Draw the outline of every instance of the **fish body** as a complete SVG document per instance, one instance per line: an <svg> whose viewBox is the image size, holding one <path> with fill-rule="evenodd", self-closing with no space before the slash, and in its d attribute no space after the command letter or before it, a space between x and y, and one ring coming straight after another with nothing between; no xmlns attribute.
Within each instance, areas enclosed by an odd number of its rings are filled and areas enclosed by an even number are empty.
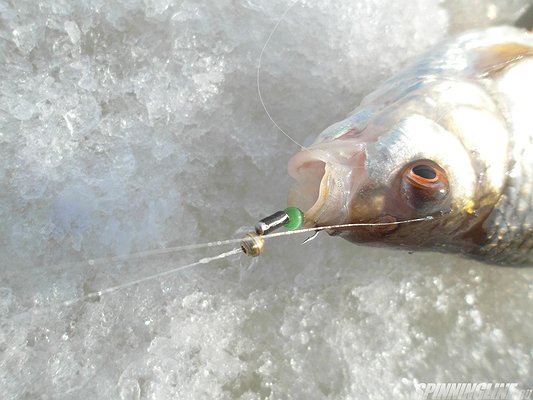
<svg viewBox="0 0 533 400"><path fill-rule="evenodd" d="M370 93L348 117L324 130L311 146L294 155L289 162L289 174L297 180L289 196L289 203L305 210L307 227L354 223L391 222L430 216L434 219L415 223L335 230L329 231L353 242L462 253L487 262L513 264L533 263L533 35L526 30L510 27L494 27L467 32L440 44L425 53L411 65Z"/></svg>

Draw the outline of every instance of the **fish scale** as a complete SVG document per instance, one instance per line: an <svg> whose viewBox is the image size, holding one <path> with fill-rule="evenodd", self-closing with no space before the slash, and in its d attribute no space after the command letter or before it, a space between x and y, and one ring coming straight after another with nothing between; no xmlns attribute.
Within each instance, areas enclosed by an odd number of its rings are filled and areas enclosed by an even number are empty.
<svg viewBox="0 0 533 400"><path fill-rule="evenodd" d="M533 83L531 79L533 68L533 60L525 58L496 78L495 86L497 98L509 125L509 131L512 132L509 153L509 171L506 184L502 194L493 211L485 223L488 231L492 233L488 238L488 243L483 250L487 257L504 262L523 263L532 261L533 239L533 133L530 107L527 106L533 103Z"/></svg>

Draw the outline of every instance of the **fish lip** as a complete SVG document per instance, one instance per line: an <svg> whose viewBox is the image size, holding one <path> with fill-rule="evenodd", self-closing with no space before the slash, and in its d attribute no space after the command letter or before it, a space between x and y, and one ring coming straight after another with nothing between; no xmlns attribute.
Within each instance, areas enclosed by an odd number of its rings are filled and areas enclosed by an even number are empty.
<svg viewBox="0 0 533 400"><path fill-rule="evenodd" d="M289 203L301 206L304 212L304 227L315 227L327 225L345 223L347 216L347 208L349 192L352 184L352 173L350 164L343 164L334 153L325 148L318 146L302 150L290 159L288 169L289 175L297 181L296 189L292 190L289 197ZM323 163L323 171L317 191L312 186L317 184L318 180L316 176L310 179L304 168L314 163ZM312 205L309 198L313 197Z"/></svg>
<svg viewBox="0 0 533 400"><path fill-rule="evenodd" d="M289 175L297 181L296 187L291 190L289 197L289 204L296 205L304 211L305 217L304 219L306 227L316 226L317 222L317 215L322 207L327 203L329 172L327 168L327 155L320 151L307 149L296 154L289 160L288 171ZM309 178L309 175L306 170L310 164L314 164L317 168L314 177ZM318 188L314 187L318 182ZM319 171L322 167L322 172ZM321 177L316 175L321 174Z"/></svg>

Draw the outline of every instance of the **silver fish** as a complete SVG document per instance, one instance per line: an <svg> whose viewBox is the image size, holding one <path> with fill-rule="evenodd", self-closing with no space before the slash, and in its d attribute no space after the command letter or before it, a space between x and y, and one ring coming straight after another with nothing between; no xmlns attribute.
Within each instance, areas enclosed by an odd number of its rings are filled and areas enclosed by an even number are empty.
<svg viewBox="0 0 533 400"><path fill-rule="evenodd" d="M511 27L493 27L464 33L429 50L410 66L369 94L348 117L324 130L311 146L294 155L289 163L289 173L296 181L288 202L304 210L308 228L337 224L399 221L428 216L435 219L409 224L333 230L329 232L353 242L462 253L488 262L509 264L533 262L533 34L525 30Z"/></svg>

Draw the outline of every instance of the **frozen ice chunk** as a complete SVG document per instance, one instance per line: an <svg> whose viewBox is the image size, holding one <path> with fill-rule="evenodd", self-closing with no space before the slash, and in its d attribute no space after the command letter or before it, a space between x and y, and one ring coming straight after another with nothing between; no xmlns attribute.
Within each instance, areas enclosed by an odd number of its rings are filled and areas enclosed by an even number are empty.
<svg viewBox="0 0 533 400"><path fill-rule="evenodd" d="M64 116L67 126L72 135L79 137L80 136L88 133L93 129L98 126L100 120L101 112L100 107L96 100L91 96L83 96L78 99L78 104L67 112Z"/></svg>
<svg viewBox="0 0 533 400"><path fill-rule="evenodd" d="M13 38L14 42L20 51L24 54L28 54L34 49L37 44L38 39L39 41L41 27L34 23L23 25L19 26L12 31Z"/></svg>
<svg viewBox="0 0 533 400"><path fill-rule="evenodd" d="M22 98L18 97L10 100L10 110L11 115L18 120L23 121L31 119L35 113L36 109L35 105Z"/></svg>
<svg viewBox="0 0 533 400"><path fill-rule="evenodd" d="M77 24L73 21L65 21L64 26L65 30L67 33L72 43L78 43L80 39L81 35L81 33Z"/></svg>

